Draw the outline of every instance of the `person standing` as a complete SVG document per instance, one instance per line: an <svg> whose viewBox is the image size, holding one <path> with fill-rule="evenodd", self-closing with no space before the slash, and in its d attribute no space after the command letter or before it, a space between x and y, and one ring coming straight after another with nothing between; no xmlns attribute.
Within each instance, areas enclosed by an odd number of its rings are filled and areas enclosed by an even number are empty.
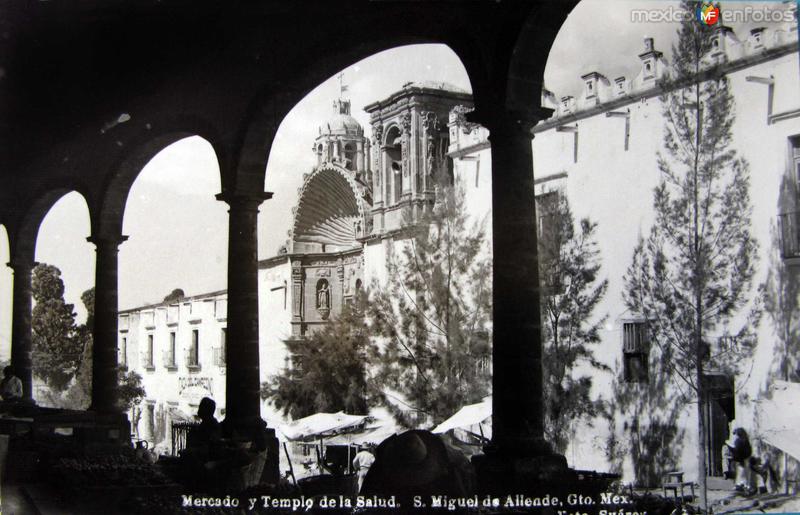
<svg viewBox="0 0 800 515"><path fill-rule="evenodd" d="M360 493L364 480L370 468L376 459L367 446L362 446L354 458L352 463L357 473L358 483L358 493Z"/></svg>
<svg viewBox="0 0 800 515"><path fill-rule="evenodd" d="M733 433L734 437L734 446L728 446L733 461L736 467L736 481L735 490L747 493L750 489L749 459L752 455L752 448L746 431L742 428L736 428Z"/></svg>

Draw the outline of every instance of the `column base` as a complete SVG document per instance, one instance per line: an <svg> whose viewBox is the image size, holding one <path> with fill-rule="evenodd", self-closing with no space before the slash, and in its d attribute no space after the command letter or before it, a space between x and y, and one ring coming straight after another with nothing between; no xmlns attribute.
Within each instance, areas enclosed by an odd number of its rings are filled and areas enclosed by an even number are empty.
<svg viewBox="0 0 800 515"><path fill-rule="evenodd" d="M551 452L544 454L524 454L520 452L501 452L488 447L484 454L473 456L472 461L476 474L478 494L504 495L513 494L524 494L528 495L545 494L555 495L564 485L572 483L577 479L577 474L567 466L567 462L564 456Z"/></svg>
<svg viewBox="0 0 800 515"><path fill-rule="evenodd" d="M555 509L559 506L563 506L571 512L578 508L580 513L596 513L602 499L601 493L606 492L613 481L619 478L619 475L576 470L569 468L565 457L550 450L550 446L542 441L531 440L527 442L528 451L532 447L546 448L547 452L539 454L525 453L513 447L501 446L501 450L487 446L484 454L473 456L472 461L476 474L478 496L488 495L500 498L501 505L509 500L512 508L520 508L519 499L523 497L537 498L541 502L540 507ZM529 513L525 509L519 513ZM510 513L518 513L513 509Z"/></svg>

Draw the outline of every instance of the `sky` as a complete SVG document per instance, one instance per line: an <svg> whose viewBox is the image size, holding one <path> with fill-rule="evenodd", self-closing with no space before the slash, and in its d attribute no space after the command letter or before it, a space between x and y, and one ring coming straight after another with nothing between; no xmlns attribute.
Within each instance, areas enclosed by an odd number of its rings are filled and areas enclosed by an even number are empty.
<svg viewBox="0 0 800 515"><path fill-rule="evenodd" d="M213 198L220 190L219 170L211 145L197 136L177 142L163 150L147 164L132 187L125 213L123 231L130 239L120 246L119 306L124 309L158 301L175 288L182 288L188 296L226 288L227 246L227 206ZM579 76L595 70L612 80L621 75L631 78L637 73L644 37L654 37L656 47L671 58L670 45L678 23L632 23L631 9L661 9L678 4L671 0L583 0L566 20L552 48L545 72L545 85L558 96L578 95L582 86ZM333 114L332 101L341 94L336 74L318 86L290 112L281 125L268 162L265 189L275 196L263 204L259 215L259 258L275 256L280 245L285 243L303 174L310 172L315 162L311 148L318 127ZM362 108L400 89L408 81L430 80L447 82L471 92L466 72L455 54L444 45L411 45L376 54L343 70L353 115L371 135L367 115ZM79 194L73 192L59 199L43 221L37 243L36 260L59 266L66 286L66 301L75 305L78 321L86 319L80 300L81 293L94 285L94 247L85 240L89 235L89 219L85 202ZM6 267L0 267L0 359L7 358L10 348L12 272ZM8 262L8 245L4 228L0 227L0 263ZM779 2L725 2L728 7L773 6ZM751 29L756 23L730 24L738 34Z"/></svg>

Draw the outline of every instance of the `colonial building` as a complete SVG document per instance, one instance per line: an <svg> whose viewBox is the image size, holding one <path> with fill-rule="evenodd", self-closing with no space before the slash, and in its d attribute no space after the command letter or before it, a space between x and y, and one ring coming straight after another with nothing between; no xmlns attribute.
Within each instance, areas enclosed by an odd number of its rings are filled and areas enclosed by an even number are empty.
<svg viewBox="0 0 800 515"><path fill-rule="evenodd" d="M304 176L287 241L276 256L259 261L260 365L262 382L290 364L283 342L289 339L301 339L338 314L366 283L384 280L387 250L402 238L401 227L433 206L437 185L454 183L452 158L448 157L451 113L471 109L472 96L448 84L410 83L386 99L366 106L371 116L372 140L365 137L363 127L351 116L349 100L340 99L333 101L333 115L309 135L317 166ZM166 301L119 312L119 364L141 374L147 395L142 407L130 415L140 437L167 448L171 423L190 418L203 395L218 399L218 415L224 415L225 361L227 299L224 291ZM469 184L470 196L483 189L483 199L470 211L483 218L489 210L490 182L486 173L483 179ZM265 401L261 414L274 426L284 419Z"/></svg>
<svg viewBox="0 0 800 515"><path fill-rule="evenodd" d="M624 57L632 74L608 79L598 70L589 70L580 77L583 92L576 98L543 91L542 105L553 109L554 115L534 127L533 153L537 200L542 201L553 195L566 195L576 220L586 217L596 223L602 269L599 276L610 281L607 292L594 315L607 318L596 355L615 372L611 374L594 374L594 394L612 402L622 392L647 397L648 367L659 367L649 354L644 318L627 310L623 301L624 277L639 237L646 237L654 221L653 192L660 179L657 154L664 154L664 120L659 79L669 71L669 64L652 38L645 38L641 54ZM736 105L731 147L750 164L750 192L753 211L749 229L759 244L757 268L748 298L751 307L759 296L758 285L768 285L768 279L781 273L791 285L798 281L798 198L800 175L800 78L795 2L782 5L782 9L795 10L794 22L737 34L722 25L705 62L718 66L727 76ZM768 422L758 415L758 405L768 380L784 379L784 374L774 368L772 356L784 352L779 315L765 310L756 334L757 345L752 364L735 377L716 370L712 358L707 371L711 397L706 407L706 451L709 474L721 475L725 466L721 450L734 426L745 427L758 444L767 443ZM664 430L654 447L667 446L674 450L687 478L696 478L697 407L690 403L671 415L622 411L613 422L595 421L594 427L578 426L567 457L573 467L608 469L609 435L616 435L617 453L625 454L623 472L629 481L637 474L631 456L656 463L658 450L646 451L647 425L663 424ZM749 307L728 327L721 327L711 338L711 356L737 352L738 340L733 336L742 324ZM675 438L667 435L672 424L676 426Z"/></svg>

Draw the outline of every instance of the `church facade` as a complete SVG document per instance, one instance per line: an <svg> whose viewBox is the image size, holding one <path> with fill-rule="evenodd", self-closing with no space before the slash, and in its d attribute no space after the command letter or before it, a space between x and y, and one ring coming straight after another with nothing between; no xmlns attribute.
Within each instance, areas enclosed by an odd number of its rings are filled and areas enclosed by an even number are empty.
<svg viewBox="0 0 800 515"><path fill-rule="evenodd" d="M444 83L410 83L386 99L368 105L372 137L367 139L361 126L350 114L350 100L333 100L333 115L309 135L317 166L302 179L288 240L275 256L259 261L260 365L263 382L291 364L283 342L303 338L339 314L366 284L385 280L386 256L403 238L403 226L434 206L437 185L454 183L454 161L449 155L452 113L471 110L472 96ZM142 404L131 413L132 425L138 436L168 452L170 443L169 429L172 423L191 419L202 397L209 396L217 400L218 416L224 416L225 361L227 297L224 290L121 311L119 315L119 365L140 374L147 394ZM483 200L471 210L483 218L490 208L487 167L484 180L470 188L483 191ZM261 413L273 428L285 419L264 401Z"/></svg>
<svg viewBox="0 0 800 515"><path fill-rule="evenodd" d="M389 97L366 107L371 117L370 138L351 115L348 100L334 101L334 116L309 137L318 164L303 180L287 247L259 264L260 351L262 381L289 365L283 341L303 337L335 316L368 283L385 280L387 251L402 238L403 213L417 214L433 206L437 183L458 182L464 189L469 210L479 216L491 213L491 156L487 129L466 120L472 104L470 95L442 85L410 83ZM536 203L552 195L566 196L576 220L587 217L596 222L602 268L600 274L610 285L594 316L607 318L595 354L612 372L593 372L593 394L611 402L621 392L646 397L647 384L641 368L654 367L641 336L644 320L626 309L623 300L624 277L639 237L647 234L654 221L653 190L660 180L656 157L663 145L663 120L658 81L670 66L654 40L646 37L641 53L624 58L634 73L609 80L597 69L581 75L582 93L578 98L543 91L542 105L553 109L553 116L533 127L533 145ZM779 270L797 285L800 269L800 67L796 22L740 34L721 26L710 60L725 70L737 105L732 145L751 165L752 231L760 246L754 285L766 284ZM141 414L133 414L141 434L152 441L163 441L168 422L193 413L202 395L224 399L225 291L120 312L120 362L143 375L147 396ZM747 428L759 446L767 431L759 417L759 403L769 379L776 377L772 359L782 348L779 316L764 315L758 327L753 365L746 377L716 375L707 412L710 431L706 449L711 474L718 474L723 465L720 449L733 425ZM647 442L630 439L630 425L656 422L629 410L609 421L601 419L575 426L567 455L569 465L581 469L608 470L615 465L609 442L624 442L615 449L626 482L638 475L632 457ZM679 450L680 466L690 478L696 470L696 407L688 403L674 417L678 430L670 444ZM715 349L735 349L736 341L725 330L714 336ZM272 426L283 419L265 401L261 413Z"/></svg>

